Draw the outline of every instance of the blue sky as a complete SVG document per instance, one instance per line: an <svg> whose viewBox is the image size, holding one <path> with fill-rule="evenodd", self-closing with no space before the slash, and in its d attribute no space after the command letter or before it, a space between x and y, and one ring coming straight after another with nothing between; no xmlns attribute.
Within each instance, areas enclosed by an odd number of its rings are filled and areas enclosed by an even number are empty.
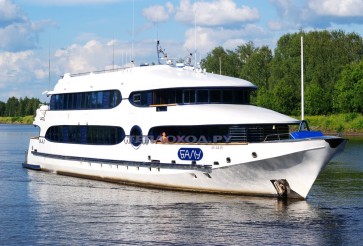
<svg viewBox="0 0 363 246"><path fill-rule="evenodd" d="M59 77L65 73L77 73L123 66L133 58L137 64L156 62L156 39L160 40L169 57L182 58L196 49L198 59L203 58L216 46L232 49L249 41L253 41L256 46L266 45L274 50L277 41L283 34L297 32L301 29L306 30L342 30L356 33L363 37L363 0L199 0L172 0L168 1L152 0L0 0L0 100L5 101L10 97L35 97L46 100L40 93L48 89L49 79L49 59L50 61L50 86L53 87Z"/></svg>

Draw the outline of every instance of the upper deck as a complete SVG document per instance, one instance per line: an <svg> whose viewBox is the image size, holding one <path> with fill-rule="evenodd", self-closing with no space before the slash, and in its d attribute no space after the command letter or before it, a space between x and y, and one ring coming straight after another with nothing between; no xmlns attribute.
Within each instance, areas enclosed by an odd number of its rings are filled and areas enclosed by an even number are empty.
<svg viewBox="0 0 363 246"><path fill-rule="evenodd" d="M66 93L114 89L120 89L124 98L127 98L133 91L156 90L154 89L175 88L212 87L244 87L254 91L257 87L250 82L245 80L226 76L209 73L202 71L196 71L189 67L174 67L167 65L156 65L154 66L134 67L103 71L78 74L65 74L57 83L53 91L49 91L47 95Z"/></svg>

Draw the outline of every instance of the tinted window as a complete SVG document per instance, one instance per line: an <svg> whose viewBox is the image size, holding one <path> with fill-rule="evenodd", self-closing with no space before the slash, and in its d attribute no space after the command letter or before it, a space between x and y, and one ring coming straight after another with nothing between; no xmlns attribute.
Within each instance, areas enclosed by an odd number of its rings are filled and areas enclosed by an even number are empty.
<svg viewBox="0 0 363 246"><path fill-rule="evenodd" d="M205 104L209 103L232 104L249 104L249 99L252 88L232 88L224 87L222 88L181 88L161 89L150 91L140 91L134 92L130 94L129 99L130 103L136 106L140 107L156 106L166 104Z"/></svg>
<svg viewBox="0 0 363 246"><path fill-rule="evenodd" d="M98 91L88 92L72 93L60 94L52 95L50 102L50 110L74 110L79 109L77 110L86 109L108 109L113 108L117 106L121 103L121 98L122 100L121 93L117 90L111 90L107 91Z"/></svg>
<svg viewBox="0 0 363 246"><path fill-rule="evenodd" d="M123 141L125 137L125 132L121 127L111 126L81 126L77 125L75 126L53 126L48 129L45 136L46 139L53 142L68 143L83 144L106 145L112 145L117 144Z"/></svg>

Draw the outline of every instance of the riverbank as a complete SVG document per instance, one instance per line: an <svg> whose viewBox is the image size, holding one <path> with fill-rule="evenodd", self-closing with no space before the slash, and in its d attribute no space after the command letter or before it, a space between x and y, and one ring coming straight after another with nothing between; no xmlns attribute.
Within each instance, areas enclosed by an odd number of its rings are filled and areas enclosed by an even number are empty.
<svg viewBox="0 0 363 246"><path fill-rule="evenodd" d="M0 124L32 124L34 119L34 116L32 115L28 116L18 117L0 117Z"/></svg>
<svg viewBox="0 0 363 246"><path fill-rule="evenodd" d="M335 134L337 133L345 135L363 135L363 114L350 113L348 114L337 114L324 116L305 116L305 120L307 120L311 129L314 130L320 130L326 134L330 133L331 134ZM32 124L33 122L34 116L30 115L31 116L17 117L0 117L0 124ZM299 119L301 117L293 117Z"/></svg>
<svg viewBox="0 0 363 246"><path fill-rule="evenodd" d="M309 125L312 130L320 130L326 134L331 133L337 133L349 136L352 135L363 135L363 114L353 113L346 114L336 114L332 115L312 116L305 116L305 120L307 120ZM294 118L300 119L300 117L296 117Z"/></svg>

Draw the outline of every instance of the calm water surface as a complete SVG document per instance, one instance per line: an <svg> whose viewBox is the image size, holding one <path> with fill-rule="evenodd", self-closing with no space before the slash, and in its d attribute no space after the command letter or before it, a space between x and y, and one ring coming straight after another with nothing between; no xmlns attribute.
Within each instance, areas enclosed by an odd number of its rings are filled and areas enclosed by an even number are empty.
<svg viewBox="0 0 363 246"><path fill-rule="evenodd" d="M32 126L16 126L0 125L0 245L7 245L363 245L363 138L350 139L345 152L332 161L317 180L306 201L281 201L274 199L219 195L214 195L154 190L62 176L49 173L25 170L21 166L30 136L37 135L37 129Z"/></svg>

